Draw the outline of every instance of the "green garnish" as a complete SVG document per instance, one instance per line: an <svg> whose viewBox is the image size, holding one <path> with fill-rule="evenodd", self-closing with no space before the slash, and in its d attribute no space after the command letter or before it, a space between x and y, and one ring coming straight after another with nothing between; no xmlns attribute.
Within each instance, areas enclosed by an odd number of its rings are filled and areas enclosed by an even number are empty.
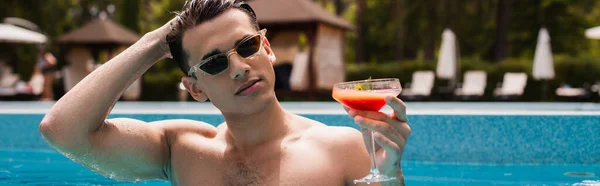
<svg viewBox="0 0 600 186"><path fill-rule="evenodd" d="M360 83L359 83L355 86L355 90L371 90L371 83L368 81L372 79L371 78L370 76L365 82L364 85Z"/></svg>

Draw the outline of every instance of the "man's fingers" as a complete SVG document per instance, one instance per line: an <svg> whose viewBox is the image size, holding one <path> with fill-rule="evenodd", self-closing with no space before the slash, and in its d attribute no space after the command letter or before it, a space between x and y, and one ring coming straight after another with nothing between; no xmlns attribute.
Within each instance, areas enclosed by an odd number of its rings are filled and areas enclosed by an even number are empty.
<svg viewBox="0 0 600 186"><path fill-rule="evenodd" d="M403 139L408 139L411 133L411 129L409 125L405 122L399 122L399 124L397 125L393 125L393 126L396 130L401 135Z"/></svg>
<svg viewBox="0 0 600 186"><path fill-rule="evenodd" d="M406 122L402 122L394 118L392 118L384 113L371 111L366 111L356 110L350 109L349 114L350 118L355 118L358 116L369 119L377 121L381 121L381 125L387 127L391 126L391 128L395 130L401 137L407 139L410 134L411 129L410 128L407 124Z"/></svg>
<svg viewBox="0 0 600 186"><path fill-rule="evenodd" d="M404 102L398 98L394 96L386 96L385 101L386 99L386 103L394 110L394 112L393 116L399 120L403 122L407 122L408 120L406 114L406 106Z"/></svg>
<svg viewBox="0 0 600 186"><path fill-rule="evenodd" d="M352 109L349 111L348 112L351 118L353 118L357 116L360 116L371 119L376 120L387 122L390 122L391 120L389 116L383 113L379 112L370 111L356 110Z"/></svg>
<svg viewBox="0 0 600 186"><path fill-rule="evenodd" d="M381 121L382 125L386 126L387 127L391 126L401 137L406 139L409 137L411 130L407 123L405 122L400 121L380 112L367 111L353 110L351 109L348 113L351 118L355 118L358 116L369 119L377 121Z"/></svg>
<svg viewBox="0 0 600 186"><path fill-rule="evenodd" d="M356 116L354 119L355 123L359 125L363 128L364 128L380 133L386 137L399 145L403 145L403 144L406 140L402 139L405 137L402 134L397 131L389 124L385 122L371 119L360 116Z"/></svg>
<svg viewBox="0 0 600 186"><path fill-rule="evenodd" d="M374 134L374 138L377 143L378 144L386 151L389 153L400 152L400 149L402 149L398 144L387 138L383 135L379 133L375 132Z"/></svg>
<svg viewBox="0 0 600 186"><path fill-rule="evenodd" d="M347 112L349 112L351 109L348 107L344 105L343 106L344 110Z"/></svg>

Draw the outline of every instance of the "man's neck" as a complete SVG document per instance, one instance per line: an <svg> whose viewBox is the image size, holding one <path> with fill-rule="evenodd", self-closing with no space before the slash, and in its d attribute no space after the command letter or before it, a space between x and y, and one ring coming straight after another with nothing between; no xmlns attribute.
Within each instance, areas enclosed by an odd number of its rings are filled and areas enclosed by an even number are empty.
<svg viewBox="0 0 600 186"><path fill-rule="evenodd" d="M290 131L289 120L292 115L284 111L284 110L276 99L271 101L257 112L245 114L222 113L227 124L227 138L231 139L232 142L235 147L241 149L245 149L254 147L263 143L278 139L284 136Z"/></svg>

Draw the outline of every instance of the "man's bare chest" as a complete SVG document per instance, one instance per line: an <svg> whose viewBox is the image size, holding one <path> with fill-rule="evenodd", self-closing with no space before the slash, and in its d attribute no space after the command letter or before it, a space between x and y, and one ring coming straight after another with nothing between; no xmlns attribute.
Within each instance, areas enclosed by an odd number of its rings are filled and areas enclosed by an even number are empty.
<svg viewBox="0 0 600 186"><path fill-rule="evenodd" d="M228 149L210 148L180 148L172 149L171 168L172 182L176 185L251 185L344 185L343 171L336 164L335 159L327 152L317 147L311 147L310 145L296 144L277 149L267 149L263 152L255 153L250 156L242 156L238 154L229 153Z"/></svg>

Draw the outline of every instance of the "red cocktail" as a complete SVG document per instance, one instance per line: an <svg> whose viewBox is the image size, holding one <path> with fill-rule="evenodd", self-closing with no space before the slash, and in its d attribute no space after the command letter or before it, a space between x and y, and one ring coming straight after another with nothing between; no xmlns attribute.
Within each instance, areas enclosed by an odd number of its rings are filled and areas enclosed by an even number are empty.
<svg viewBox="0 0 600 186"><path fill-rule="evenodd" d="M334 88L333 95L334 99L350 108L358 110L379 111L386 103L384 99L386 95L391 94L395 94L394 96L398 94L398 92L386 91L381 92L377 92L357 90L335 90Z"/></svg>

